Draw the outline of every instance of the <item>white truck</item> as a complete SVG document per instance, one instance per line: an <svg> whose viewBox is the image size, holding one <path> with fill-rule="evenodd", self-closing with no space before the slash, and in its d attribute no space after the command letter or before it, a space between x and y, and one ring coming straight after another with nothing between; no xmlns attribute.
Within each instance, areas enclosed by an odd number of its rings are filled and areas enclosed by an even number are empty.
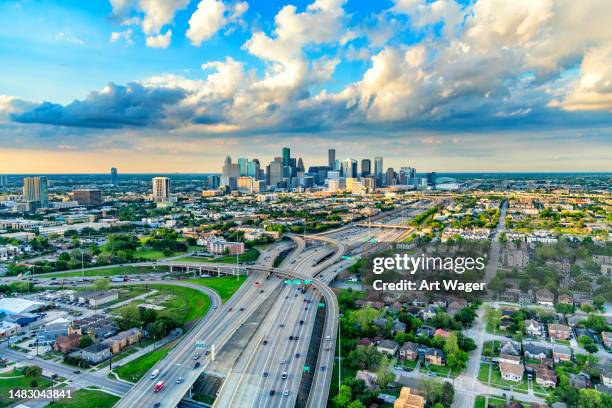
<svg viewBox="0 0 612 408"><path fill-rule="evenodd" d="M151 373L150 378L151 380L155 379L159 374L159 369L156 369Z"/></svg>

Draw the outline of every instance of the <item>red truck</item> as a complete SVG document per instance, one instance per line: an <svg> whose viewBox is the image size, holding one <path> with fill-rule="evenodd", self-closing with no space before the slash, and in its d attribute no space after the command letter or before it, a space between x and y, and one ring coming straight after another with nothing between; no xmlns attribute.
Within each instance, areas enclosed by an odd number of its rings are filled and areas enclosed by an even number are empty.
<svg viewBox="0 0 612 408"><path fill-rule="evenodd" d="M160 391L164 388L164 381L158 381L154 386L153 391L156 393Z"/></svg>

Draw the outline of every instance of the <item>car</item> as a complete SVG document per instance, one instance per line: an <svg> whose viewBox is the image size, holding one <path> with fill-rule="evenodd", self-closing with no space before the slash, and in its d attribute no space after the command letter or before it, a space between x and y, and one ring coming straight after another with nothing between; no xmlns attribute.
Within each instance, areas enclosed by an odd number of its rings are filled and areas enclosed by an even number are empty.
<svg viewBox="0 0 612 408"><path fill-rule="evenodd" d="M76 374L80 374L81 373L80 370L74 370L73 373Z"/></svg>
<svg viewBox="0 0 612 408"><path fill-rule="evenodd" d="M300 325L303 325L304 323L303 319L302 321L301 319L299 322Z"/></svg>
<svg viewBox="0 0 612 408"><path fill-rule="evenodd" d="M195 369L199 368L201 364L199 363L201 362L196 362L194 366L194 370Z"/></svg>
<svg viewBox="0 0 612 408"><path fill-rule="evenodd" d="M268 344L267 340L263 340L263 345L267 345Z"/></svg>
<svg viewBox="0 0 612 408"><path fill-rule="evenodd" d="M308 310L308 306L307 307L306 305L305 310Z"/></svg>
<svg viewBox="0 0 612 408"><path fill-rule="evenodd" d="M262 289L261 288L260 293L264 293L264 290Z"/></svg>
<svg viewBox="0 0 612 408"><path fill-rule="evenodd" d="M294 340L298 341L296 340L299 340L299 336L295 336L294 339Z"/></svg>
<svg viewBox="0 0 612 408"><path fill-rule="evenodd" d="M321 371L325 371L326 370L326 366L321 366Z"/></svg>
<svg viewBox="0 0 612 408"><path fill-rule="evenodd" d="M228 310L228 312L230 312L234 309L230 307Z"/></svg>
<svg viewBox="0 0 612 408"><path fill-rule="evenodd" d="M218 305L214 305L213 308L213 309L217 309L218 307Z"/></svg>
<svg viewBox="0 0 612 408"><path fill-rule="evenodd" d="M281 323L279 326L279 327L284 328L285 326L285 325Z"/></svg>
<svg viewBox="0 0 612 408"><path fill-rule="evenodd" d="M290 335L292 336L289 336L289 340L291 341L294 340L294 336Z"/></svg>
<svg viewBox="0 0 612 408"><path fill-rule="evenodd" d="M198 353L193 356L193 360L198 360L200 358L200 354Z"/></svg>
<svg viewBox="0 0 612 408"><path fill-rule="evenodd" d="M274 396L275 394L275 390L270 390L269 394L270 396Z"/></svg>
<svg viewBox="0 0 612 408"><path fill-rule="evenodd" d="M289 391L287 390L286 389L283 393L284 396L288 396L289 395Z"/></svg>
<svg viewBox="0 0 612 408"><path fill-rule="evenodd" d="M204 354L207 355L211 354L210 353L210 350L206 350Z"/></svg>
<svg viewBox="0 0 612 408"><path fill-rule="evenodd" d="M280 364L286 364L286 359L281 359L280 362Z"/></svg>
<svg viewBox="0 0 612 408"><path fill-rule="evenodd" d="M159 408L161 406L160 402L156 402L153 407L155 408Z"/></svg>
<svg viewBox="0 0 612 408"><path fill-rule="evenodd" d="M288 294L286 297L285 295L285 299L288 299L289 298Z"/></svg>
<svg viewBox="0 0 612 408"><path fill-rule="evenodd" d="M281 376L281 377L284 381L285 378L286 380L288 376L287 372L283 372Z"/></svg>
<svg viewBox="0 0 612 408"><path fill-rule="evenodd" d="M296 353L295 356L297 358L301 357L300 356L300 353Z"/></svg>
<svg viewBox="0 0 612 408"><path fill-rule="evenodd" d="M178 377L176 381L177 384L179 384L183 382L183 377Z"/></svg>
<svg viewBox="0 0 612 408"><path fill-rule="evenodd" d="M26 358L29 360L33 360L34 357L32 355L28 355Z"/></svg>
<svg viewBox="0 0 612 408"><path fill-rule="evenodd" d="M331 336L327 335L325 338L325 340L330 341L331 341Z"/></svg>
<svg viewBox="0 0 612 408"><path fill-rule="evenodd" d="M240 311L243 311L246 310L242 307L241 306Z"/></svg>
<svg viewBox="0 0 612 408"><path fill-rule="evenodd" d="M263 375L263 377L267 378L269 375L269 373L268 372L264 372Z"/></svg>
<svg viewBox="0 0 612 408"><path fill-rule="evenodd" d="M325 349L326 351L330 351L330 347L328 345Z"/></svg>

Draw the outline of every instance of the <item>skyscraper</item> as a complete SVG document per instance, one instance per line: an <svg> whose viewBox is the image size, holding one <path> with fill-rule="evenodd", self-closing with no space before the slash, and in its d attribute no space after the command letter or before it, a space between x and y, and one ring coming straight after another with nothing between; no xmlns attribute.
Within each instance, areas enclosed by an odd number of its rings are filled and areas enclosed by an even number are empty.
<svg viewBox="0 0 612 408"><path fill-rule="evenodd" d="M282 162L283 166L290 166L290 159L291 157L290 152L290 148L286 147L283 147L282 150Z"/></svg>
<svg viewBox="0 0 612 408"><path fill-rule="evenodd" d="M36 177L27 177L23 179L24 186L23 187L23 191L24 201L31 203L38 203L37 207L42 208L49 208L48 199L48 182L47 177Z"/></svg>
<svg viewBox="0 0 612 408"><path fill-rule="evenodd" d="M152 180L152 191L153 201L158 202L165 202L169 201L171 189L171 183L169 177L154 177Z"/></svg>
<svg viewBox="0 0 612 408"><path fill-rule="evenodd" d="M357 165L357 161L353 159L349 158L346 159L341 162L342 169L342 173L345 178L357 178L358 176Z"/></svg>
<svg viewBox="0 0 612 408"><path fill-rule="evenodd" d="M328 166L329 166L331 170L337 170L334 168L336 160L335 156L335 149L329 149L328 152Z"/></svg>
<svg viewBox="0 0 612 408"><path fill-rule="evenodd" d="M8 177L5 175L0 175L0 187L3 187L8 185Z"/></svg>
<svg viewBox="0 0 612 408"><path fill-rule="evenodd" d="M369 159L362 159L361 164L361 177L363 177L367 176L371 174L371 160Z"/></svg>
<svg viewBox="0 0 612 408"><path fill-rule="evenodd" d="M277 186L277 184L283 181L283 172L284 168L282 158L277 157L268 165L269 171L268 169L269 185L272 186Z"/></svg>
<svg viewBox="0 0 612 408"><path fill-rule="evenodd" d="M224 162L222 169L222 175L220 181L220 185L229 187L235 190L237 187L237 180L240 175L240 168L238 164L233 164L230 156L227 156Z"/></svg>
<svg viewBox="0 0 612 408"><path fill-rule="evenodd" d="M305 171L304 162L303 164L303 159L300 157L297 162L297 171L300 172L300 171L303 172Z"/></svg>
<svg viewBox="0 0 612 408"><path fill-rule="evenodd" d="M246 158L238 158L239 176L246 176L248 172L248 159Z"/></svg>
<svg viewBox="0 0 612 408"><path fill-rule="evenodd" d="M377 182L379 186L383 184L383 158L379 156L376 156L374 160L374 172Z"/></svg>
<svg viewBox="0 0 612 408"><path fill-rule="evenodd" d="M117 168L113 167L111 169L111 184L115 186L119 185L118 184L118 175Z"/></svg>
<svg viewBox="0 0 612 408"><path fill-rule="evenodd" d="M254 160L249 161L247 165L247 171L246 175L255 179L259 179L260 167L260 163L258 159L254 159Z"/></svg>
<svg viewBox="0 0 612 408"><path fill-rule="evenodd" d="M397 184L397 179L396 174L393 168L392 169L391 167L387 169L385 177L386 180L385 181L387 186L391 186Z"/></svg>

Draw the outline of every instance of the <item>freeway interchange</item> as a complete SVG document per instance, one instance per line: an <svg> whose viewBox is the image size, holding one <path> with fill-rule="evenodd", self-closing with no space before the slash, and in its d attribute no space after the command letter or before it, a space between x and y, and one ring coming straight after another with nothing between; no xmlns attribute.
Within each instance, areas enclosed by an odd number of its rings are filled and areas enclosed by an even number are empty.
<svg viewBox="0 0 612 408"><path fill-rule="evenodd" d="M260 256L256 264L245 266L249 277L236 293L224 304L216 293L210 291L212 305L207 315L196 324L172 350L122 396L116 407L121 408L146 407L174 407L189 403L193 385L203 373L213 373L224 378L212 407L295 407L324 408L327 404L333 370L339 316L337 300L329 285L339 273L354 263L358 257L376 248L378 242L395 241L405 236L410 230L384 227L400 224L437 203L422 202L406 209L387 212L371 219L371 227L355 223L322 234L302 236L289 235L295 247L278 267L273 267L274 259L288 248L286 242L271 245ZM319 320L322 324L317 341L312 337L319 309L325 309ZM313 376L306 390L301 387L304 374L308 370ZM315 351L315 364L306 366L306 357L313 346ZM214 264L214 268L226 268L237 273L235 266ZM309 281L308 285L286 284L297 281ZM154 391L154 386L160 382L164 383L161 390Z"/></svg>

